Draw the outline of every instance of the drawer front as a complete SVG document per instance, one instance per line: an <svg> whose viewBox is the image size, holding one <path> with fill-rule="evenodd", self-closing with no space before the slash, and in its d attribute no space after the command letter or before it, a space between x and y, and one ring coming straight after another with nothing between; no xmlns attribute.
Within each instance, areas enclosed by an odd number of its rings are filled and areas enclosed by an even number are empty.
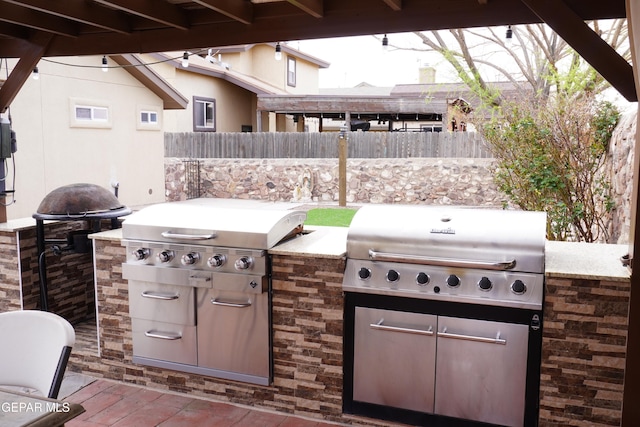
<svg viewBox="0 0 640 427"><path fill-rule="evenodd" d="M141 281L129 281L129 310L132 318L195 326L196 318L195 312L196 296L196 288L184 286L173 286Z"/></svg>
<svg viewBox="0 0 640 427"><path fill-rule="evenodd" d="M135 356L143 357L166 361L191 365L197 365L197 340L196 327L192 326L160 322L133 318L132 323L133 352Z"/></svg>

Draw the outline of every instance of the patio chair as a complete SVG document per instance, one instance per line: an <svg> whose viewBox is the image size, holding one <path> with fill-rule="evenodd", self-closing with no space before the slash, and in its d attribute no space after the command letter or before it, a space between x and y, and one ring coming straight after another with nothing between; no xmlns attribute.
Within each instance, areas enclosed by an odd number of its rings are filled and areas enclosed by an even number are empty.
<svg viewBox="0 0 640 427"><path fill-rule="evenodd" d="M75 341L75 331L69 322L60 316L50 312L31 310L0 312L0 385L24 387L34 389L49 398L57 398L70 354Z"/></svg>

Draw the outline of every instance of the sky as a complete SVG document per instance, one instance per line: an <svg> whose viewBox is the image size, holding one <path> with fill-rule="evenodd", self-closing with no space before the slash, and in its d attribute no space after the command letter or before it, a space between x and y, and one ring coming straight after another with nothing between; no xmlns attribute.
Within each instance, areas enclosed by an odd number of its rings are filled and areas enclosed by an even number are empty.
<svg viewBox="0 0 640 427"><path fill-rule="evenodd" d="M382 48L382 41L383 34L341 38L293 41L288 43L291 47L330 63L329 68L320 70L319 79L319 88L338 88L353 87L363 82L382 87L391 87L397 84L405 84L418 83L419 67L424 64L436 66L442 61L437 54L432 53L393 49L393 45L405 47L420 47L420 41L417 36L410 33L388 34L390 48L385 52ZM437 74L436 81L443 81L445 76Z"/></svg>
<svg viewBox="0 0 640 427"><path fill-rule="evenodd" d="M397 47L422 49L423 45L418 37L411 33L388 34L389 48L386 52L382 49L382 34L340 38L295 41L287 42L292 47L331 64L329 68L319 70L319 88L349 88L364 82L380 87L392 87L398 84L418 84L419 68L425 64L436 68L436 83L459 81L452 69L440 55L432 52L403 49ZM609 89L606 93L606 97L618 105L624 110L630 105L615 89ZM495 80L505 79L497 75Z"/></svg>

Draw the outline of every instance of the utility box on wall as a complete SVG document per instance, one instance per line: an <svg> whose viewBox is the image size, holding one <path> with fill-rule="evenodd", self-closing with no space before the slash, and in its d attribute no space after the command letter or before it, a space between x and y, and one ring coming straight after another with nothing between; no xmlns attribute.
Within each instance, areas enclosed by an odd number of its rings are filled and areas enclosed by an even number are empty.
<svg viewBox="0 0 640 427"><path fill-rule="evenodd" d="M15 133L12 131L10 122L5 118L0 118L0 158L5 159L11 157L13 151L12 148L12 140L15 140Z"/></svg>

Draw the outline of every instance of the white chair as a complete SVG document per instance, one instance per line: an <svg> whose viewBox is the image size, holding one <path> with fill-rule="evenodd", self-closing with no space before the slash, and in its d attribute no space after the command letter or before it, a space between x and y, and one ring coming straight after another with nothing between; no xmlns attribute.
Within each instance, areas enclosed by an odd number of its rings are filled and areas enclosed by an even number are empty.
<svg viewBox="0 0 640 427"><path fill-rule="evenodd" d="M71 324L66 320L58 315L49 312L32 310L0 312L0 385L25 387L37 390L44 396L51 398L57 398L60 387L71 351L75 341L75 332Z"/></svg>

